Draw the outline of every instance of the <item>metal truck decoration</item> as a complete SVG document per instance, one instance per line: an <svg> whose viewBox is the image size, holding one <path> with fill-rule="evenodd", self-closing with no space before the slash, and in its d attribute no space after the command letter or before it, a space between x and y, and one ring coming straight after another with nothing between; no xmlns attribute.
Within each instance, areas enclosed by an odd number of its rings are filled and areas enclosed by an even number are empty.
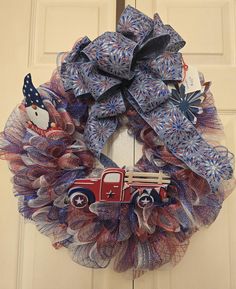
<svg viewBox="0 0 236 289"><path fill-rule="evenodd" d="M170 182L170 177L161 171L157 173L147 172L143 172L127 171L121 168L106 168L103 172L100 178L76 179L68 192L68 197L72 205L77 208L81 209L89 205L94 202L112 202L127 203L134 202L141 208L155 204L163 206L170 204L171 200L167 193L167 188Z"/></svg>

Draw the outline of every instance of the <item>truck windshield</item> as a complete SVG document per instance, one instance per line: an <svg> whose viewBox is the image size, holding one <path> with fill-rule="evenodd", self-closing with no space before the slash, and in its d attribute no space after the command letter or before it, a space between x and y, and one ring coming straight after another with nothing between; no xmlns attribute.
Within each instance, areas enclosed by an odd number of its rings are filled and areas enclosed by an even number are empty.
<svg viewBox="0 0 236 289"><path fill-rule="evenodd" d="M111 183L109 182L115 183L119 183L121 178L121 174L119 173L107 173L104 178L104 182L109 183L107 182Z"/></svg>

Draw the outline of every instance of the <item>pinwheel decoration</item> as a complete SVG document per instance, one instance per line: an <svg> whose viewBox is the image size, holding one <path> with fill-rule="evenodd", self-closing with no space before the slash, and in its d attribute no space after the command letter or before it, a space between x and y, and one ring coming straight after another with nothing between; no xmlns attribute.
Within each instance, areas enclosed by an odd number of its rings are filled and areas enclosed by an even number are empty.
<svg viewBox="0 0 236 289"><path fill-rule="evenodd" d="M204 98L202 91L198 91L191 93L185 93L185 86L182 84L179 88L179 90L173 89L172 92L170 99L181 111L185 116L187 118L194 124L198 123L197 122L197 115L202 114L203 112L203 108L202 110L201 104Z"/></svg>

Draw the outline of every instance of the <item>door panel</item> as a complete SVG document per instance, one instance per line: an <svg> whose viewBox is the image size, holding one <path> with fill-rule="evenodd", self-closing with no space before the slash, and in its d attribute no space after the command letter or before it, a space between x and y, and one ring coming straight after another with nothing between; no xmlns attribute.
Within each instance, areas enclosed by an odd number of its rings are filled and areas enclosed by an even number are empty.
<svg viewBox="0 0 236 289"><path fill-rule="evenodd" d="M7 118L12 110L22 99L22 88L23 78L30 70L35 86L47 81L56 67L56 57L58 52L70 50L77 39L87 34L91 39L106 31L114 31L116 19L116 0L31 0L18 1L16 0L0 1L0 8L1 38L4 39L0 49L3 63L1 71L1 115L0 124L2 129ZM105 288L117 288L121 286L128 289L132 287L132 281L123 281L119 274L113 275L110 268L101 272L86 268L74 263L71 259L66 249L55 250L51 245L49 239L39 233L33 224L27 223L17 214L17 200L13 197L9 171L6 163L0 162L1 172L2 205L0 213L0 227L3 236L0 240L1 270L0 289L35 289L98 288L104 284Z"/></svg>
<svg viewBox="0 0 236 289"><path fill-rule="evenodd" d="M136 8L152 17L155 12L159 13L164 22L169 24L180 33L187 43L185 47L182 51L186 63L192 64L197 66L198 70L204 73L206 81L212 81L212 90L219 113L225 128L226 140L224 144L234 153L236 150L236 106L234 85L236 77L235 54L235 1L218 1L210 0L206 1L168 0L136 0ZM236 288L236 256L235 252L236 244L236 236L234 227L236 215L235 198L235 192L226 200L220 213L214 224L208 229L203 229L193 236L186 254L182 260L174 269L166 268L146 274L134 282L136 289L185 289L189 288L194 289L232 289ZM136 145L135 153L136 159L141 151L139 145Z"/></svg>
<svg viewBox="0 0 236 289"><path fill-rule="evenodd" d="M63 0L38 0L31 3L31 24L29 54L29 69L35 80L35 84L39 84L48 80L53 71L56 67L56 60L58 52L70 50L77 39L86 35L92 40L107 30L113 31L115 27L116 4L116 0L104 0L100 1L88 0L77 0L73 1ZM80 266L72 261L66 249L54 250L51 246L49 240L35 231L35 240L32 250L35 255L24 262L30 266L30 259L33 260L34 268L32 280L33 284L22 289L39 289L43 288L47 289L84 288L95 288L100 281L101 277L96 275L94 270ZM35 230L34 226L30 229ZM27 240L28 235L24 236Z"/></svg>
<svg viewBox="0 0 236 289"><path fill-rule="evenodd" d="M20 1L11 0L9 1L0 1L0 25L1 45L0 49L2 57L0 74L1 92L0 98L1 102L0 109L0 126L2 130L6 121L12 110L22 99L21 89L23 76L26 68L28 55L28 45L29 35L28 35L30 11L30 2L26 0L24 5L21 5ZM23 239L20 218L17 211L17 204L16 200L13 196L12 189L12 185L10 180L11 176L6 163L0 161L1 200L0 219L1 238L0 239L0 254L1 258L0 271L0 288L7 289L11 289L20 288L21 284L21 277L19 273L21 266L21 262L23 254L21 250L22 239Z"/></svg>

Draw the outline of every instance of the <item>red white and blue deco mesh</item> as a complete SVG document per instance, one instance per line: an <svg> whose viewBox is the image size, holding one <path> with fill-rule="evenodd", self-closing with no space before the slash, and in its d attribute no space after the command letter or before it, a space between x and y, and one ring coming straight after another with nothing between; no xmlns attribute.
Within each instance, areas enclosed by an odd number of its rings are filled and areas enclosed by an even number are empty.
<svg viewBox="0 0 236 289"><path fill-rule="evenodd" d="M131 270L136 277L148 270L154 270L167 263L176 264L185 253L191 236L203 226L208 226L216 219L224 200L233 190L235 182L233 176L233 155L217 141L222 137L222 126L218 117L210 88L211 82L205 82L203 75L199 72L200 90L187 92L183 81L186 71L182 55L179 51L186 43L170 25L165 25L156 13L153 20L129 5L121 15L116 32L107 32L92 41L85 37L77 41L71 51L60 55L60 63L49 81L35 88L30 74L26 75L23 86L24 100L14 109L7 122L0 138L0 157L8 161L10 169L13 174L13 192L18 199L19 211L25 218L34 222L38 230L50 238L55 248L64 247L68 248L73 260L84 266L94 268L106 268L113 258L114 270L120 272ZM120 128L126 126L128 133L143 145L142 156L132 168L118 167L115 162L102 153L104 147L110 137L118 133Z"/></svg>

